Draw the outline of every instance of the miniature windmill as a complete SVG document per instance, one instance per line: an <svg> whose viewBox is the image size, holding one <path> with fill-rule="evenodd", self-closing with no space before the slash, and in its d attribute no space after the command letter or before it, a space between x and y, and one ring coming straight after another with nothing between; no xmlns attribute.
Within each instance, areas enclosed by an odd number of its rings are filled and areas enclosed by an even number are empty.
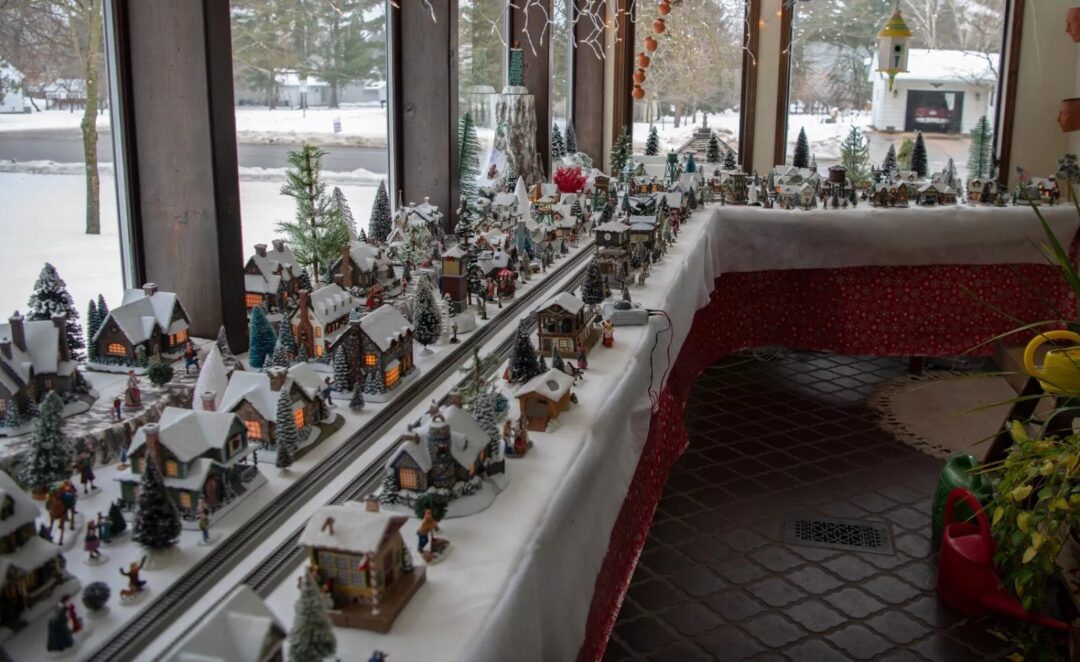
<svg viewBox="0 0 1080 662"><path fill-rule="evenodd" d="M897 2L897 7L891 17L878 34L878 71L888 75L888 91L892 91L895 78L898 73L908 73L908 53L907 42L912 37L912 32L903 19Z"/></svg>

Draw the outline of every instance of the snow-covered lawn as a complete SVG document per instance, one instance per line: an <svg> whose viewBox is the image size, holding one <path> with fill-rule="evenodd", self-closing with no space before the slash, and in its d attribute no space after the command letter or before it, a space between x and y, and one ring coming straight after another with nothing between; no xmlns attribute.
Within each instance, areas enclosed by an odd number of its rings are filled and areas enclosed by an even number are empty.
<svg viewBox="0 0 1080 662"><path fill-rule="evenodd" d="M0 216L0 227L4 232L4 241L0 243L0 259L5 287L0 288L0 319L6 319L15 309L25 311L27 299L43 264L50 261L58 269L82 314L89 300L101 292L111 304L121 299L122 283L115 190L113 177L101 177L101 236L84 235L84 179L78 175L48 175L17 173L0 173L0 191L5 191L5 203ZM246 258L255 243L267 243L277 236L276 223L290 217L294 211L290 201L279 194L280 181L242 181L240 185L242 228ZM350 203L359 224L365 228L375 192L375 186L342 185L341 189ZM169 283L160 283L165 290L169 289Z"/></svg>

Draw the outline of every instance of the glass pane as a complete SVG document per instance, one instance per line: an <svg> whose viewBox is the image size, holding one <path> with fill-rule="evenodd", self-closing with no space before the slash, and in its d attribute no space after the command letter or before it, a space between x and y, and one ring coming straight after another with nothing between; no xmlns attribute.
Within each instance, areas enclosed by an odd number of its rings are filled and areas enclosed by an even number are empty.
<svg viewBox="0 0 1080 662"><path fill-rule="evenodd" d="M35 2L0 3L0 161L8 162L0 174L0 187L4 200L0 218L4 239L0 244L0 255L5 287L0 289L0 320L5 321L16 309L32 319L27 300L46 261L54 266L72 298L81 324L85 328L88 302L102 293L111 307L120 304L123 287L109 102L101 2L69 2L61 0L39 0ZM78 354L85 356L84 339L79 337Z"/></svg>
<svg viewBox="0 0 1080 662"><path fill-rule="evenodd" d="M638 53L646 51L646 39L657 39L657 50L652 53L650 66L645 70L644 98L634 103L633 143L636 154L645 152L651 127L657 130L659 155L671 150L694 149L698 161L705 160L710 131L715 133L722 144L737 151L740 123L742 66L746 0L695 0L672 6L663 34L655 35L652 22L657 13L639 8L635 31ZM721 146L721 158L728 151Z"/></svg>
<svg viewBox="0 0 1080 662"><path fill-rule="evenodd" d="M550 97L552 122L558 126L565 140L566 121L570 117L571 107L571 89L573 46L572 32L573 28L571 15L572 0L553 0L550 28L551 34L551 82Z"/></svg>
<svg viewBox="0 0 1080 662"><path fill-rule="evenodd" d="M274 239L290 239L277 224L295 219L295 200L281 195L290 153L309 143L322 150L321 175L328 198L339 188L356 221L356 231L365 230L378 185L388 177L388 164L386 0L336 0L332 2L300 3L277 0L231 0L236 129L243 233L247 258L253 254L256 243L271 246ZM318 262L304 264L315 288L327 279L325 258Z"/></svg>
<svg viewBox="0 0 1080 662"><path fill-rule="evenodd" d="M482 154L491 148L494 138L496 101L504 83L505 36L504 13L506 0L459 0L458 40L459 89L458 94L460 113L470 112L477 127L478 138Z"/></svg>
<svg viewBox="0 0 1080 662"><path fill-rule="evenodd" d="M922 132L927 155L928 176L946 169L951 158L960 183L970 174L989 175L988 167L975 164L969 171L972 132L984 115L993 127L1004 16L1004 0L972 0L962 4L901 0L899 8L913 35L906 43L909 71L897 74L890 91L887 75L878 72L879 32L897 5L891 0L825 0L811 3L796 3L791 58L790 102L787 131L787 160L791 164L799 131L805 129L810 151L821 171L835 164L845 164L849 173L862 170L863 164L855 150L843 148L854 127L866 138L871 166L882 165L891 146L899 156L898 170L912 170L909 155L917 132Z"/></svg>

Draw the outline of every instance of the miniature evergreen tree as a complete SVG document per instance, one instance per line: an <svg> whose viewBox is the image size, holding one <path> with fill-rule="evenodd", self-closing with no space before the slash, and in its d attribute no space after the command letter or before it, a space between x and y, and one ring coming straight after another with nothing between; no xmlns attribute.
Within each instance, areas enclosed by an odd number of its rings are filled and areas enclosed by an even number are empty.
<svg viewBox="0 0 1080 662"><path fill-rule="evenodd" d="M894 177L898 170L897 155L894 143L890 144L889 148L881 166L881 170L887 178Z"/></svg>
<svg viewBox="0 0 1080 662"><path fill-rule="evenodd" d="M252 367L258 369L263 368L267 359L273 352L276 339L272 326L267 318L265 309L261 306L256 306L251 310L250 323L249 360Z"/></svg>
<svg viewBox="0 0 1080 662"><path fill-rule="evenodd" d="M853 125L840 147L840 164L846 168L846 176L852 185L859 186L869 180L869 146L866 138L858 127Z"/></svg>
<svg viewBox="0 0 1080 662"><path fill-rule="evenodd" d="M792 163L793 166L799 168L806 168L810 167L810 155L808 139L804 128L800 128L795 147Z"/></svg>
<svg viewBox="0 0 1080 662"><path fill-rule="evenodd" d="M87 327L86 331L87 339L86 343L87 351L87 359L92 362L98 360L98 354L96 345L94 338L100 328L102 320L99 315L97 306L94 300L91 299L88 306L87 319Z"/></svg>
<svg viewBox="0 0 1080 662"><path fill-rule="evenodd" d="M724 158L723 166L725 170L735 170L738 166L737 162L737 158L734 149L729 148Z"/></svg>
<svg viewBox="0 0 1080 662"><path fill-rule="evenodd" d="M385 470L382 484L378 494L378 499L380 503L388 505L396 503L400 492L395 471L391 469ZM405 544L405 548L409 547Z"/></svg>
<svg viewBox="0 0 1080 662"><path fill-rule="evenodd" d="M952 158L950 157L947 162L945 170L945 183L946 185L955 189L959 188L959 182L955 164Z"/></svg>
<svg viewBox="0 0 1080 662"><path fill-rule="evenodd" d="M386 390L383 373L376 366L367 371L365 378L363 390L364 394L368 396L385 394Z"/></svg>
<svg viewBox="0 0 1080 662"><path fill-rule="evenodd" d="M358 382L353 388L351 398L348 406L352 411L357 412L363 409L365 405L365 401L363 395L363 385Z"/></svg>
<svg viewBox="0 0 1080 662"><path fill-rule="evenodd" d="M912 159L912 153L914 146L914 141L910 139L905 139L902 143L897 153L897 164L900 171L908 171L912 169L911 165Z"/></svg>
<svg viewBox="0 0 1080 662"><path fill-rule="evenodd" d="M346 354L343 347L339 345L334 353L333 362L334 377L333 382L333 388L336 392L343 393L349 392L352 388L351 379L351 375Z"/></svg>
<svg viewBox="0 0 1080 662"><path fill-rule="evenodd" d="M572 155L578 152L575 129L572 119L568 119L565 126L564 139L565 151L567 155Z"/></svg>
<svg viewBox="0 0 1080 662"><path fill-rule="evenodd" d="M495 395L489 392L485 392L477 395L473 403L473 417L488 436L487 453L488 457L494 457L501 444L501 437L496 420L495 401Z"/></svg>
<svg viewBox="0 0 1080 662"><path fill-rule="evenodd" d="M992 129L985 115L982 115L971 132L971 142L969 147L968 170L969 177L973 179L986 179L991 175L992 161L993 139Z"/></svg>
<svg viewBox="0 0 1080 662"><path fill-rule="evenodd" d="M604 279L600 267L599 261L594 257L588 267L581 286L581 300L585 303L593 307L597 306L604 301L605 297Z"/></svg>
<svg viewBox="0 0 1080 662"><path fill-rule="evenodd" d="M296 362L303 363L307 362L310 357L307 347L307 343L302 343L304 344L300 344L295 358Z"/></svg>
<svg viewBox="0 0 1080 662"><path fill-rule="evenodd" d="M343 193L339 187L335 186L331 195L331 208L334 213L338 215L348 228L350 240L356 240L358 236L357 224L353 213Z"/></svg>
<svg viewBox="0 0 1080 662"><path fill-rule="evenodd" d="M532 344L530 337L530 326L526 320L522 318L519 322L515 344L512 348L509 364L509 382L516 384L522 384L528 381L541 372L535 349Z"/></svg>
<svg viewBox="0 0 1080 662"><path fill-rule="evenodd" d="M311 291L313 290L312 283L311 279L306 271L301 271L297 277L297 281L299 289L304 290Z"/></svg>
<svg viewBox="0 0 1080 662"><path fill-rule="evenodd" d="M717 134L710 132L706 154L706 163L713 164L719 164L722 160L719 140Z"/></svg>
<svg viewBox="0 0 1080 662"><path fill-rule="evenodd" d="M145 467L137 500L137 508L133 533L133 539L145 548L152 550L162 550L175 546L181 532L181 520L179 512L173 502L169 499L156 458L148 453L145 457Z"/></svg>
<svg viewBox="0 0 1080 662"><path fill-rule="evenodd" d="M110 527L110 532L113 537L118 535L127 529L127 523L122 511L118 503L114 501L110 506L108 516Z"/></svg>
<svg viewBox="0 0 1080 662"><path fill-rule="evenodd" d="M566 150L563 140L562 134L557 124L553 123L552 126L551 136L550 155L553 162L565 156Z"/></svg>
<svg viewBox="0 0 1080 662"><path fill-rule="evenodd" d="M286 389L282 389L277 402L275 422L276 459L275 466L280 469L286 469L292 465L295 452L299 445L299 437L297 432L290 394Z"/></svg>
<svg viewBox="0 0 1080 662"><path fill-rule="evenodd" d="M438 339L441 331L441 320L436 301L429 282L425 278L418 282L414 293L412 306L413 316L414 336L417 342L425 346L435 343Z"/></svg>
<svg viewBox="0 0 1080 662"><path fill-rule="evenodd" d="M474 200L478 195L477 182L480 172L480 149L475 126L471 113L465 112L461 117L459 121L459 173L460 193L468 203Z"/></svg>
<svg viewBox="0 0 1080 662"><path fill-rule="evenodd" d="M694 155L691 151L688 155L687 161L685 165L684 172L689 173L696 173L696 163L694 159Z"/></svg>
<svg viewBox="0 0 1080 662"><path fill-rule="evenodd" d="M651 125L645 147L644 155L654 156L659 154L659 138L657 129L655 125Z"/></svg>
<svg viewBox="0 0 1080 662"><path fill-rule="evenodd" d="M48 623L47 632L47 651L54 653L58 653L66 650L70 648L74 645L74 641L65 610L62 606L58 606L54 612Z"/></svg>
<svg viewBox="0 0 1080 662"><path fill-rule="evenodd" d="M612 147L610 154L610 160L613 176L618 176L631 156L631 153L626 126L624 126Z"/></svg>
<svg viewBox="0 0 1080 662"><path fill-rule="evenodd" d="M928 157L924 141L922 131L917 131L915 141L911 155L911 170L914 170L917 176L921 178L927 177L929 172L928 165Z"/></svg>
<svg viewBox="0 0 1080 662"><path fill-rule="evenodd" d="M65 317L65 334L68 348L75 359L83 358L82 350L85 346L82 329L79 324L79 315L73 300L67 289L66 284L51 264L46 263L40 273L28 302L28 321L43 320L51 320L53 315L59 314Z"/></svg>
<svg viewBox="0 0 1080 662"><path fill-rule="evenodd" d="M293 625L289 635L289 659L295 662L320 662L335 655L337 647L334 632L322 594L309 572L305 572L301 581L300 594L295 604L295 615Z"/></svg>
<svg viewBox="0 0 1080 662"><path fill-rule="evenodd" d="M280 336L275 344L273 354L272 354L268 363L264 364L264 367L288 368L290 364L288 355Z"/></svg>
<svg viewBox="0 0 1080 662"><path fill-rule="evenodd" d="M561 372L565 370L565 364L560 354L557 344L553 343L552 349L551 364L552 368Z"/></svg>
<svg viewBox="0 0 1080 662"><path fill-rule="evenodd" d="M538 351L537 355L540 374L546 373L549 369L543 354Z"/></svg>
<svg viewBox="0 0 1080 662"><path fill-rule="evenodd" d="M21 423L21 416L17 404L14 400L10 400L6 410L3 421L3 426L10 431L17 429Z"/></svg>
<svg viewBox="0 0 1080 662"><path fill-rule="evenodd" d="M321 160L326 153L314 145L305 144L298 150L289 152L288 159L290 166L286 172L286 182L281 189L281 194L293 198L296 204L296 220L279 223L279 228L286 236L299 265L318 278L340 252L341 246L349 240L349 229L345 220L335 209L330 198L326 193L326 184L320 180Z"/></svg>
<svg viewBox="0 0 1080 662"><path fill-rule="evenodd" d="M35 420L29 460L24 471L24 483L38 493L47 491L52 484L70 477L73 457L71 450L62 433L62 416L63 402L55 391L49 391L39 405L38 415Z"/></svg>
<svg viewBox="0 0 1080 662"><path fill-rule="evenodd" d="M279 327L278 343L283 345L286 352L290 355L295 355L297 351L297 344L294 337L291 324L284 317Z"/></svg>
<svg viewBox="0 0 1080 662"><path fill-rule="evenodd" d="M571 206L570 212L573 217L579 221L583 219L584 212L579 199L575 197Z"/></svg>

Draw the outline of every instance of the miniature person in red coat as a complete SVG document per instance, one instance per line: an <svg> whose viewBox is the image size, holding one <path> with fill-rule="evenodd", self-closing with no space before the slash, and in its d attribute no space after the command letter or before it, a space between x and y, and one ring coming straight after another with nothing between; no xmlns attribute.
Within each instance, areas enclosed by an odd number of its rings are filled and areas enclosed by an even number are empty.
<svg viewBox="0 0 1080 662"><path fill-rule="evenodd" d="M69 627L72 634L79 633L82 629L82 622L77 613L76 607L68 595L61 597L61 605L69 621Z"/></svg>
<svg viewBox="0 0 1080 662"><path fill-rule="evenodd" d="M607 348L613 347L614 342L614 325L610 319L604 319L601 323L602 345Z"/></svg>

